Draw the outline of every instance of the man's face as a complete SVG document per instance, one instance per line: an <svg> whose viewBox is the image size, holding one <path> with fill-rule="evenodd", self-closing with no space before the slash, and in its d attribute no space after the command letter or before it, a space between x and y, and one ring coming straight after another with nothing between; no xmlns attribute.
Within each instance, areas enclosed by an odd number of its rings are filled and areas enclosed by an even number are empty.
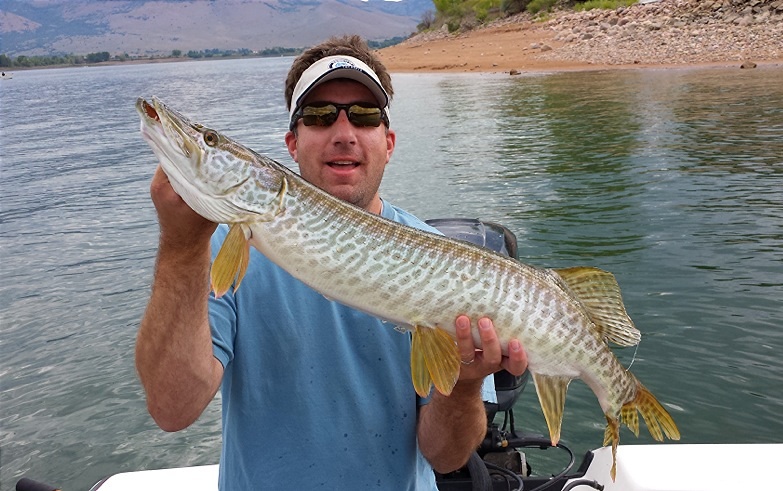
<svg viewBox="0 0 783 491"><path fill-rule="evenodd" d="M357 127L350 122L345 111L340 111L337 120L330 126L305 126L300 119L296 124L297 135L289 131L285 138L289 153L298 164L303 178L334 196L376 213L380 212L381 204L378 192L385 167L391 157L397 136L383 124L377 127ZM347 79L336 79L321 84L310 93L304 102L329 102L344 104L360 102L378 104L370 90L361 83Z"/></svg>

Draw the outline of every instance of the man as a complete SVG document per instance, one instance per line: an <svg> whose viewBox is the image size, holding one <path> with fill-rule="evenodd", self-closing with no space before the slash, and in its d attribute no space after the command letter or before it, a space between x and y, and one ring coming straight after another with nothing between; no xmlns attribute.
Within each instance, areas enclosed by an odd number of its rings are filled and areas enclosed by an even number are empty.
<svg viewBox="0 0 783 491"><path fill-rule="evenodd" d="M341 489L436 490L432 468L444 473L461 467L485 435L486 421L480 393L483 377L503 368L520 375L526 367L525 353L517 340L509 342L509 357L502 357L494 327L488 318L476 321L484 349L476 351L471 334L471 320L464 316L455 319L458 348L463 361L459 380L449 398L435 392L424 402L415 395L410 378L410 338L374 318L324 298L252 250L249 269L240 289L216 299L208 294L211 251L217 252L228 230L198 216L174 193L164 173L158 168L150 188L159 218L161 233L152 294L139 331L136 352L137 369L145 389L149 411L161 428L172 432L191 425L222 386L223 447L219 482L222 490L308 488ZM389 127L388 105L393 92L387 71L359 37L334 38L301 54L293 63L286 82L286 97L292 119L284 141L304 178L337 197L401 223L427 229L418 219L382 200L378 192L384 169L394 150L396 135Z"/></svg>

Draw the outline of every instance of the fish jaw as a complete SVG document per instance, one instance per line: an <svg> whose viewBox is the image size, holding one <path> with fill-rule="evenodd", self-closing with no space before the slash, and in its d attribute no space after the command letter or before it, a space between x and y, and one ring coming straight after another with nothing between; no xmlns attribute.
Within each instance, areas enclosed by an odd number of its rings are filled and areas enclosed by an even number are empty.
<svg viewBox="0 0 783 491"><path fill-rule="evenodd" d="M136 104L136 108L141 120L141 134L151 147L158 158L165 172L177 191L193 188L193 191L179 194L194 194L204 191L197 186L204 181L194 178L198 175L195 171L199 166L204 154L196 141L202 136L197 134L191 123L187 122L183 118L171 117L174 113L163 106L161 102L153 98L151 103L139 97Z"/></svg>

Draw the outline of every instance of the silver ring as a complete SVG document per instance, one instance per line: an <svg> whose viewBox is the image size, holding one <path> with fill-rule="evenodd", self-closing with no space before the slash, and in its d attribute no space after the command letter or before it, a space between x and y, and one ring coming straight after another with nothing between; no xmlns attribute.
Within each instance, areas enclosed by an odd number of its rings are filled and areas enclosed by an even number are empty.
<svg viewBox="0 0 783 491"><path fill-rule="evenodd" d="M461 360L461 364L465 365L469 365L473 363L475 360L475 356L474 358L468 361Z"/></svg>

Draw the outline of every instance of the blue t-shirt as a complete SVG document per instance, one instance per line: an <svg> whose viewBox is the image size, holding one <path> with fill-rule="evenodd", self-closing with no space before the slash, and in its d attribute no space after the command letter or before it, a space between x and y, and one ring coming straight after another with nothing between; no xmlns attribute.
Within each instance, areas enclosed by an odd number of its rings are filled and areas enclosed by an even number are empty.
<svg viewBox="0 0 783 491"><path fill-rule="evenodd" d="M244 491L254 489L326 489L437 490L432 468L419 451L416 438L418 401L410 377L410 336L395 330L394 326L327 299L294 278L252 248L249 269L237 293L231 291L218 300L210 296L210 319L214 354L225 368L221 389L223 437L219 484L222 491ZM431 231L435 230L404 211L384 202L381 216L398 222ZM220 225L212 239L213 259L229 228Z"/></svg>

